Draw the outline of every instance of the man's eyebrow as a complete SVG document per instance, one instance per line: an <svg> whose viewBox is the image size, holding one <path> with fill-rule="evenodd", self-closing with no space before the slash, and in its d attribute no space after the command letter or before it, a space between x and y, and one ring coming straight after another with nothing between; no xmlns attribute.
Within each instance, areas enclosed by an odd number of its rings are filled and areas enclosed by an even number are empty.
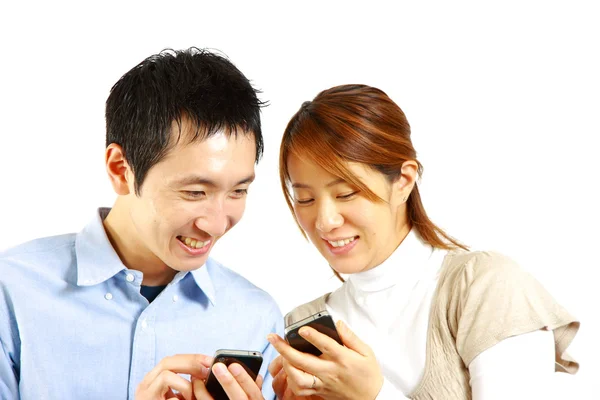
<svg viewBox="0 0 600 400"><path fill-rule="evenodd" d="M212 187L218 187L219 185L216 181L202 176L196 175L190 175L175 181L174 184L177 186L181 186L194 185L194 184L207 186ZM234 186L245 184L249 184L253 182L255 178L255 173L249 176L238 181Z"/></svg>
<svg viewBox="0 0 600 400"><path fill-rule="evenodd" d="M332 181L325 185L327 187L331 187L341 183L345 183L346 182L343 178L339 178ZM293 188L306 189L310 189L311 187L312 186L302 183L293 183L292 186Z"/></svg>

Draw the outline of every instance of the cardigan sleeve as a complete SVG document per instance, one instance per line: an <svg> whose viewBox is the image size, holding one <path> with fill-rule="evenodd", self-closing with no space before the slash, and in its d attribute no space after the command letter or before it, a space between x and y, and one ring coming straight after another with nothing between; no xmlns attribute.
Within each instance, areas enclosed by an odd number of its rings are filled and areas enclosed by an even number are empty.
<svg viewBox="0 0 600 400"><path fill-rule="evenodd" d="M458 278L454 291L455 302L456 342L457 349L465 365L469 366L475 357L505 339L515 336L539 330L553 331L555 350L555 371L576 373L579 365L566 353L566 349L573 339L579 328L579 322L554 300L541 284L509 258L497 253L489 252L476 252L466 264Z"/></svg>

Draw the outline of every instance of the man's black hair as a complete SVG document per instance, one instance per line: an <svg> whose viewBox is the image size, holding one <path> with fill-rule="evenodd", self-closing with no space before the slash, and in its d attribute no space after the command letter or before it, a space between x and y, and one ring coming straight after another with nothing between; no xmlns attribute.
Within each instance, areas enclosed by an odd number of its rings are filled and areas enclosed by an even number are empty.
<svg viewBox="0 0 600 400"><path fill-rule="evenodd" d="M266 104L257 98L259 91L253 88L248 79L225 57L210 51L193 47L186 50L176 51L169 48L147 58L120 78L112 88L106 103L106 147L112 143L120 145L135 177L135 190L138 195L148 171L166 155L173 145L172 131L173 121L178 124L180 130L175 143L180 139L182 119L188 119L196 128L195 134L190 140L202 140L222 130L229 134L253 134L256 146L256 163L260 158L264 149L260 119L260 108Z"/></svg>

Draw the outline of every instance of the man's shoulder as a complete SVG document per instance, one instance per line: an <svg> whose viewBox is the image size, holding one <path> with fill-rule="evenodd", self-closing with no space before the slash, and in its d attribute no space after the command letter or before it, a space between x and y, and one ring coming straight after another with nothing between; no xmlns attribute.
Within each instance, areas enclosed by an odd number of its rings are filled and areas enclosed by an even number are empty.
<svg viewBox="0 0 600 400"><path fill-rule="evenodd" d="M210 256L206 263L210 275L216 290L227 288L225 292L230 296L240 296L254 302L262 303L263 306L269 305L278 306L271 295L237 272L225 266L221 263Z"/></svg>
<svg viewBox="0 0 600 400"><path fill-rule="evenodd" d="M38 266L48 266L57 263L63 264L71 261L74 256L74 250L76 234L72 233L35 239L15 246L2 251L0 251L0 275L8 274L12 270L22 270L34 269Z"/></svg>

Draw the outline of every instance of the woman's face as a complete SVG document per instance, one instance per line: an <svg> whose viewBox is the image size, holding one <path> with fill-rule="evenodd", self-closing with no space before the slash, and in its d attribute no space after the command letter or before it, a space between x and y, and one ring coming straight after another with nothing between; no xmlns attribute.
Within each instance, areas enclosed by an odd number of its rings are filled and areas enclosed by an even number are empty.
<svg viewBox="0 0 600 400"><path fill-rule="evenodd" d="M287 164L293 192L293 209L299 224L333 269L340 273L350 274L368 270L380 264L389 257L410 230L406 218L406 207L404 199L410 192L409 182L403 177L390 184L384 175L366 165L358 163L347 163L349 170L377 195L385 201L375 202L369 200L356 188L313 163L299 158L291 154Z"/></svg>

